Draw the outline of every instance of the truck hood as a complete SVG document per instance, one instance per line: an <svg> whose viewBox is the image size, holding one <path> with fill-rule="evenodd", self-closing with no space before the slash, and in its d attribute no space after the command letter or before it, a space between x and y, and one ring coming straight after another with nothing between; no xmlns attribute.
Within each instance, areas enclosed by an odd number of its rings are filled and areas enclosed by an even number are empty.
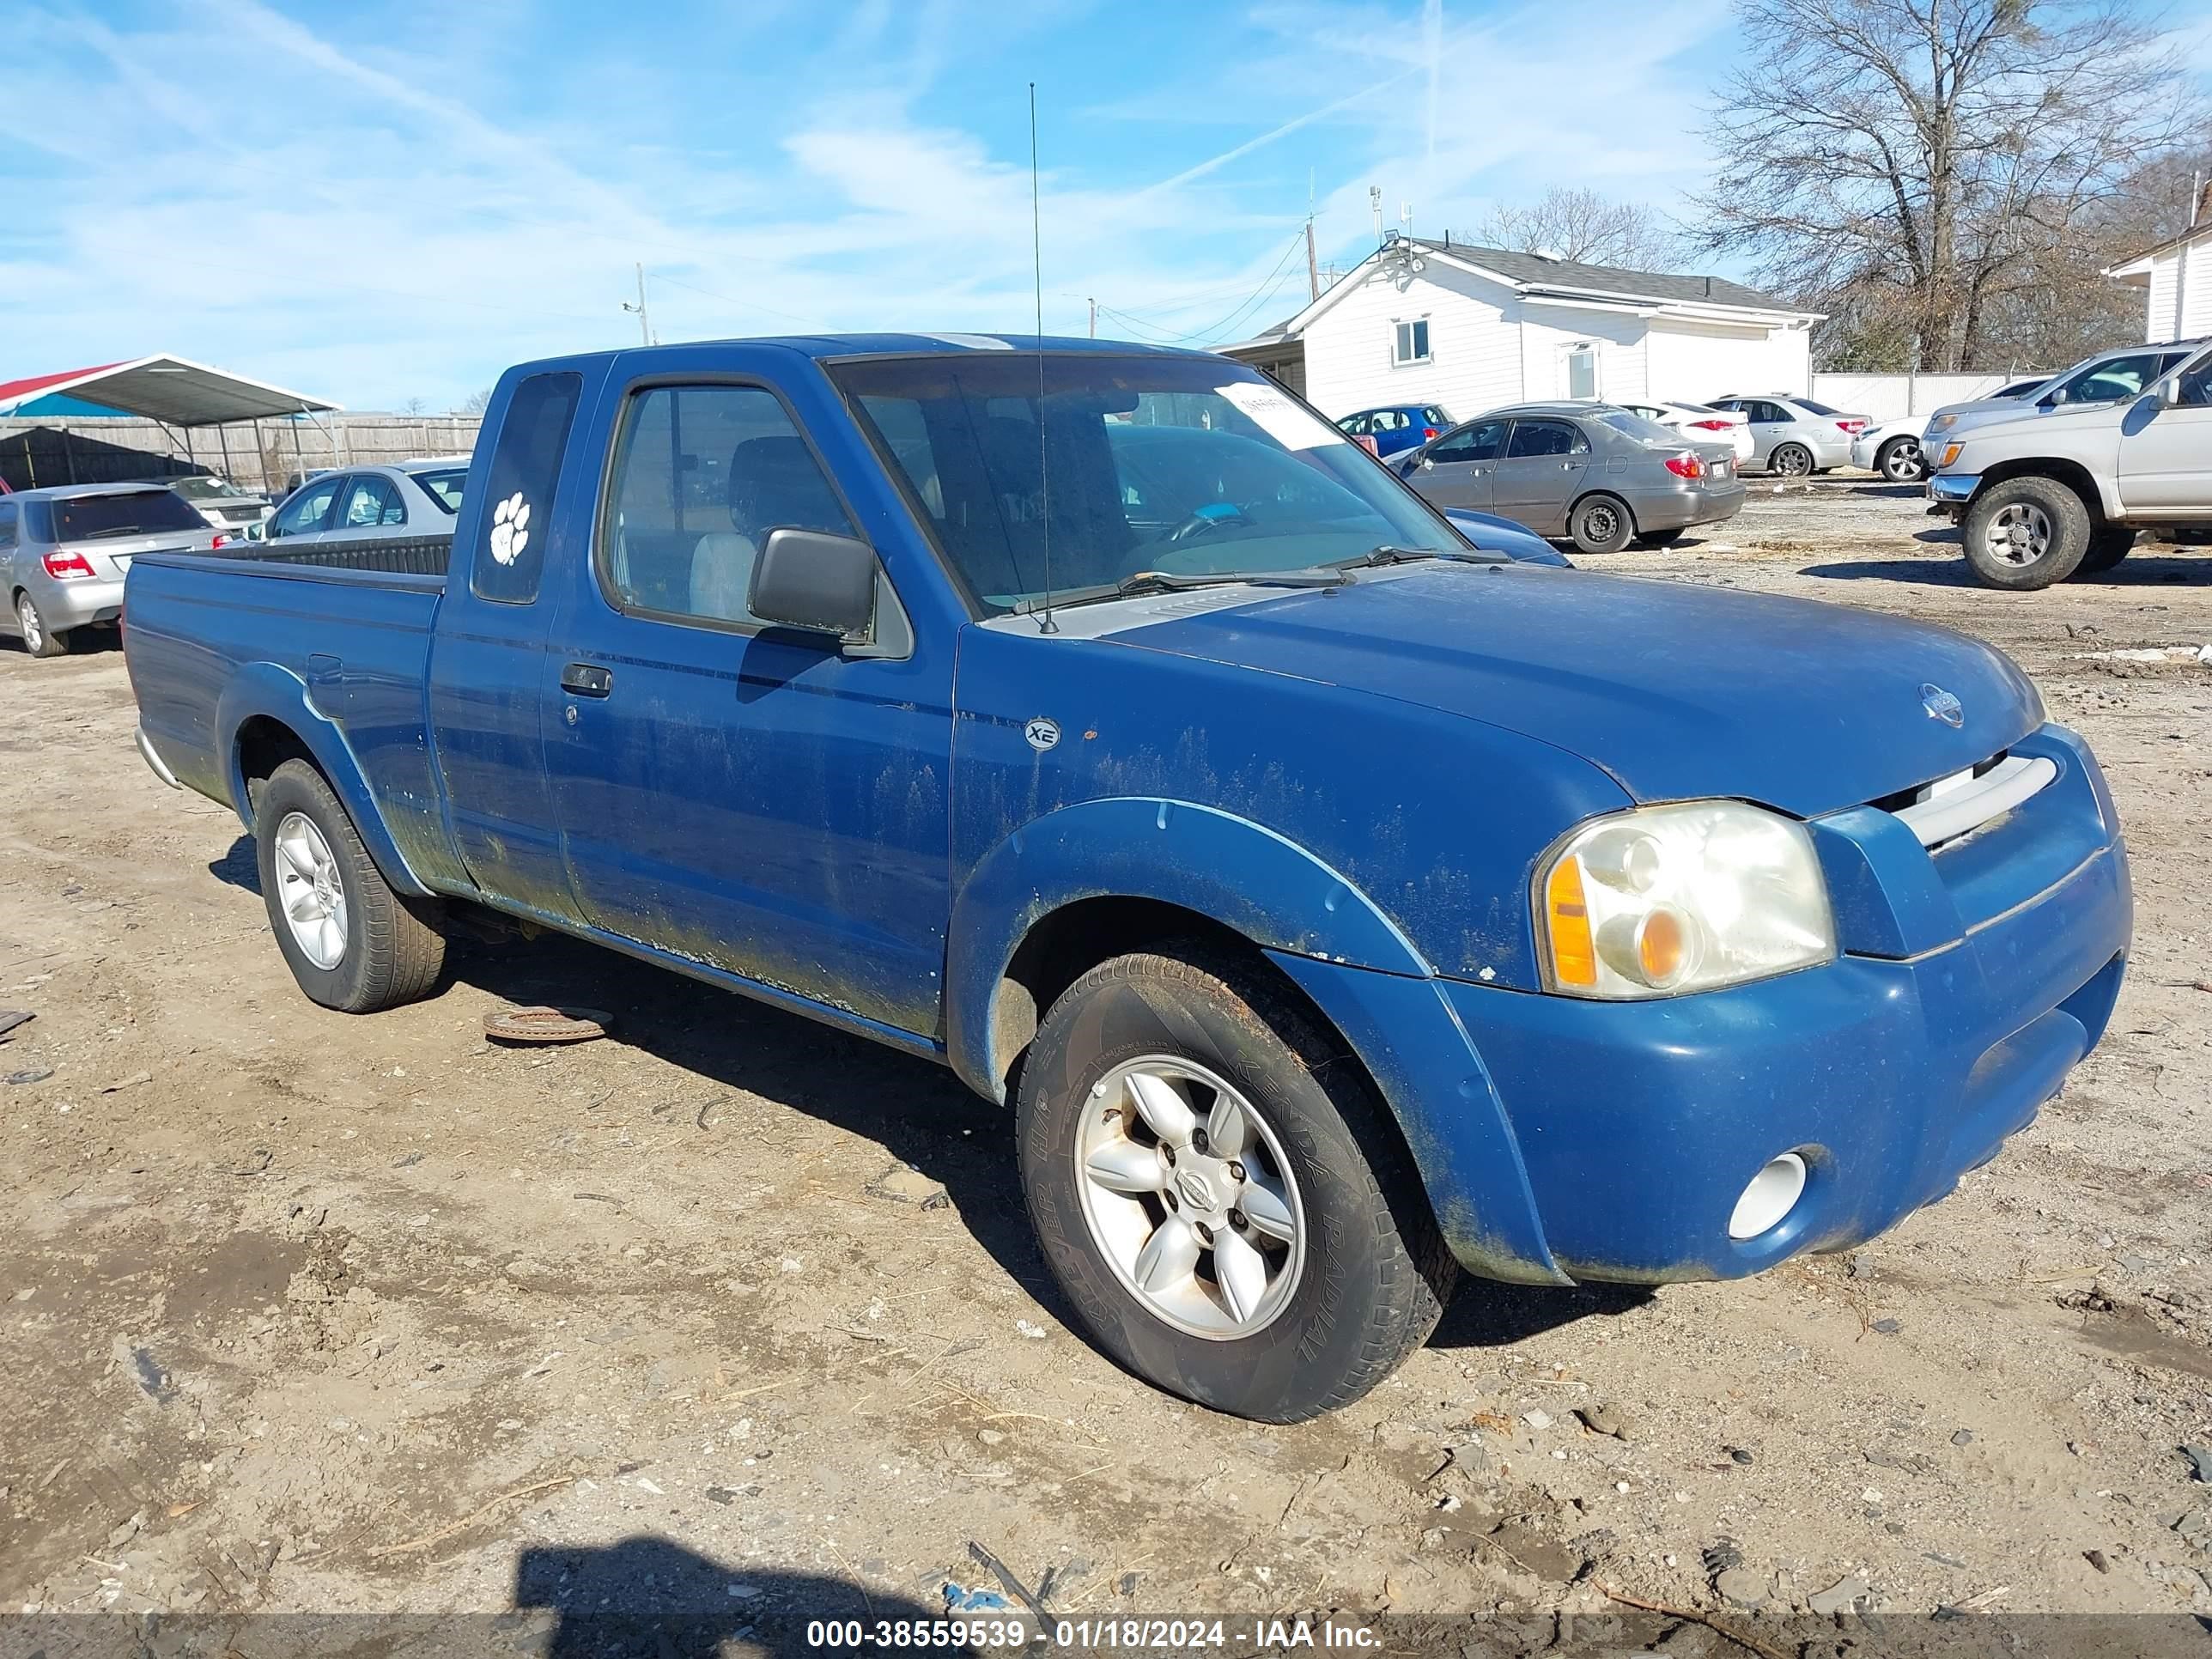
<svg viewBox="0 0 2212 1659"><path fill-rule="evenodd" d="M1430 566L1122 629L1103 636L1119 642L1442 708L1551 744L1602 768L1638 801L1712 797L1746 798L1804 817L1853 806L1987 760L2042 722L2040 699L2020 671L1996 649L1949 631L1837 606L1669 582L1520 566ZM1958 702L1960 725L1948 724L1947 692Z"/></svg>

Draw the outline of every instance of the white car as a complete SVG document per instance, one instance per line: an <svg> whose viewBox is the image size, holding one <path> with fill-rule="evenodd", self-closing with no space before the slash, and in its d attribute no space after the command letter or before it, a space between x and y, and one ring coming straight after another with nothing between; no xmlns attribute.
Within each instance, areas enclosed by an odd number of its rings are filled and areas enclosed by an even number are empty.
<svg viewBox="0 0 2212 1659"><path fill-rule="evenodd" d="M1923 441L1930 421L1938 414L1956 415L1968 406L1956 404L1927 413L1901 417L1872 426L1853 441L1850 459L1852 465L1878 472L1893 483L1915 483L1924 479L1929 471L1923 450ZM2033 392L2047 383L2050 377L2039 375L2008 384L1973 402L1976 406L2006 405Z"/></svg>
<svg viewBox="0 0 2212 1659"><path fill-rule="evenodd" d="M1694 403L1671 400L1662 403L1629 402L1617 405L1646 419L1684 434L1686 441L1697 443L1733 443L1739 467L1751 459L1754 447L1748 416L1737 410L1717 409Z"/></svg>

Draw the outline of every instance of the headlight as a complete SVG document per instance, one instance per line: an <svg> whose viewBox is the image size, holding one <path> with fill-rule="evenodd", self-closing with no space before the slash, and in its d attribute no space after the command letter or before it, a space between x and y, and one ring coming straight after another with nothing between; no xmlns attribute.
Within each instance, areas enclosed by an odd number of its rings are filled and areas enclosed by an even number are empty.
<svg viewBox="0 0 2212 1659"><path fill-rule="evenodd" d="M1837 953L1832 915L1810 836L1802 824L1739 802L1706 801L1637 809L1596 820L1577 830L1538 867L1534 896L1546 989L1565 994L1612 1000L1645 999L1717 988L1832 960Z"/></svg>
<svg viewBox="0 0 2212 1659"><path fill-rule="evenodd" d="M1945 414L1935 416L1928 424L1927 434L1930 435L1949 430L1955 422L1956 415Z"/></svg>

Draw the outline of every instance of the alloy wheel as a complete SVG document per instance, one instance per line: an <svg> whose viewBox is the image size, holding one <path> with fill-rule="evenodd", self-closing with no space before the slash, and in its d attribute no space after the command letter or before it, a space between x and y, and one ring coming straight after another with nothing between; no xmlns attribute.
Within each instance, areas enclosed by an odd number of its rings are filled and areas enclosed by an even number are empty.
<svg viewBox="0 0 2212 1659"><path fill-rule="evenodd" d="M337 968L345 955L348 917L344 890L337 864L320 830L304 814L295 811L280 821L274 841L281 908L296 945L316 968L327 971Z"/></svg>
<svg viewBox="0 0 2212 1659"><path fill-rule="evenodd" d="M1984 542L1990 556L2000 562L2021 568L2035 564L2049 554L2054 530L2049 515L2031 501L2015 501L2002 507L1991 518Z"/></svg>
<svg viewBox="0 0 2212 1659"><path fill-rule="evenodd" d="M1200 1337L1224 1341L1254 1335L1279 1316L1297 1285L1305 1260L1307 1234L1302 1196L1276 1132L1243 1094L1223 1078L1186 1059L1152 1055L1120 1064L1094 1085L1079 1116L1074 1149L1083 1212L1094 1241L1125 1288L1165 1324Z"/></svg>

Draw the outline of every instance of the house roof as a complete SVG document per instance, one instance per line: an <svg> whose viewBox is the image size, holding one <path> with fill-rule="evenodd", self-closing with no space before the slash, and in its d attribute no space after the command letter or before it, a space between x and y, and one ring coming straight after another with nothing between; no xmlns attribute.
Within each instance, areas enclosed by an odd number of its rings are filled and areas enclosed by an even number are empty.
<svg viewBox="0 0 2212 1659"><path fill-rule="evenodd" d="M1284 326L1285 334L1295 337L1352 288L1370 265L1395 249L1409 248L1505 284L1527 298L1587 301L1608 307L1632 306L1677 315L1753 312L1790 320L1816 320L1820 313L1801 309L1727 278L1692 274L1650 272L1580 263L1544 254L1395 234Z"/></svg>
<svg viewBox="0 0 2212 1659"><path fill-rule="evenodd" d="M1653 299L1707 303L1768 311L1794 310L1768 295L1723 278L1698 275L1656 273L1581 263L1535 253L1414 238L1409 240L1431 252L1448 254L1523 286L1540 290L1563 289L1632 299Z"/></svg>
<svg viewBox="0 0 2212 1659"><path fill-rule="evenodd" d="M0 416L35 398L67 393L117 410L184 428L270 416L333 410L341 406L181 358L163 355L0 382Z"/></svg>
<svg viewBox="0 0 2212 1659"><path fill-rule="evenodd" d="M2132 285L2141 286L2148 281L2150 261L2193 241L2212 236L2212 180L2205 182L2190 226L2153 246L2105 269L2104 275L2126 281L2130 278L2144 279Z"/></svg>

